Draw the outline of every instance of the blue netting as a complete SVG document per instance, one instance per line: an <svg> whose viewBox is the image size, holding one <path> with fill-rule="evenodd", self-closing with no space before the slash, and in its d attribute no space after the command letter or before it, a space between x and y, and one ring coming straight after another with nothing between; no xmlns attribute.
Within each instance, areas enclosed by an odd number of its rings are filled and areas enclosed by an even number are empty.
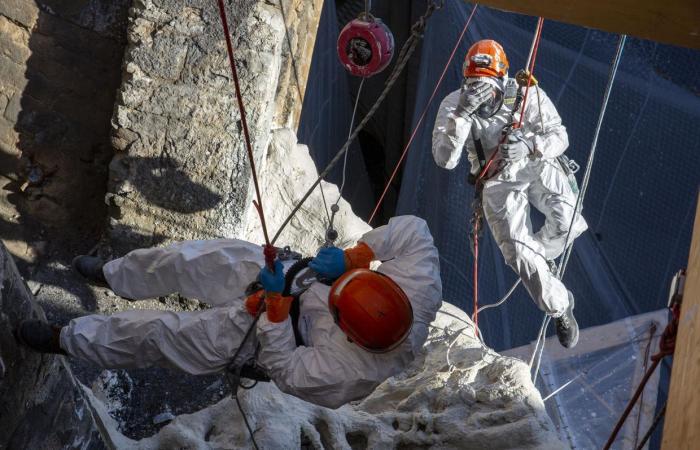
<svg viewBox="0 0 700 450"><path fill-rule="evenodd" d="M698 152L700 113L700 53L695 51L629 37L603 126L583 213L591 229L578 239L564 281L577 297L576 315L583 328L664 307L670 275L686 264L700 171ZM473 189L466 182L467 166L465 157L454 171L437 168L431 154L431 133L437 109L442 98L460 85L462 57L473 41L490 37L502 43L509 57L512 73L523 67L532 39L536 18L480 7L411 147L404 168L397 214L414 214L427 219L439 250L445 299L471 313L472 292L468 226ZM535 74L556 105L569 133L570 147L566 154L584 165L589 152L618 35L545 20ZM299 131L300 141L309 144L316 164L323 168L346 139L352 104L347 77L334 52L338 29L333 0L324 4ZM411 127L399 139L406 139L420 115L473 6L449 0L428 22L416 71L409 76L417 86ZM507 304L480 315L480 325L488 343L497 349L512 348L535 340L542 316L521 286ZM482 304L493 302L504 294L516 279L488 232L482 245L480 283ZM350 186L346 193L355 211L366 218L373 205L373 195L359 148L350 151ZM424 1L413 0L414 11L424 12ZM339 166L328 180L340 182ZM374 0L377 7L390 0Z"/></svg>
<svg viewBox="0 0 700 450"><path fill-rule="evenodd" d="M700 57L696 51L630 38L624 52L600 137L597 156L583 211L591 229L577 241L564 281L577 297L577 318L583 328L664 307L671 273L686 265L700 172L698 152L700 113L699 87ZM504 44L513 72L524 66L537 19L480 7L436 98L410 150L405 167L397 213L414 214L427 219L440 251L445 299L471 312L471 259L467 235L473 189L466 184L467 166L465 158L453 172L436 167L430 151L432 127L440 99L459 86L461 59L473 41L490 37ZM554 22L545 21L535 74L556 105L570 134L569 156L584 164L588 155L618 35ZM472 7L460 2L446 2L445 9L435 14L426 30L421 56L413 124L417 121ZM498 349L515 347L535 339L542 316L523 288L519 288L506 305L480 315L480 325L488 343ZM504 294L515 279L488 232L482 245L480 284L482 303L491 303Z"/></svg>
<svg viewBox="0 0 700 450"><path fill-rule="evenodd" d="M324 168L341 148L347 140L354 104L351 98L347 75L345 70L338 61L335 44L339 32L336 19L336 11L334 1L325 1L323 7L311 66L297 135L299 142L308 145L310 153L320 171ZM363 216L369 214L374 205L368 176L358 144L356 142L349 148L347 170L348 176L343 197L351 203L355 212ZM342 178L342 160L325 179L340 186ZM357 115L355 125L361 120L362 116ZM337 198L326 199L333 203Z"/></svg>

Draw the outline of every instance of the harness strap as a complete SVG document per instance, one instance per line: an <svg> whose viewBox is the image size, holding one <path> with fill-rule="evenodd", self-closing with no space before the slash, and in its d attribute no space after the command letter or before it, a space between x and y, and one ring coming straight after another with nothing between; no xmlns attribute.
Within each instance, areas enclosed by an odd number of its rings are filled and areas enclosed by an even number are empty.
<svg viewBox="0 0 700 450"><path fill-rule="evenodd" d="M486 163L486 159L483 146L481 140L482 139L477 138L475 133L476 129L475 123L475 119L472 119L471 132L472 137L479 164L480 170L484 170L483 169Z"/></svg>
<svg viewBox="0 0 700 450"><path fill-rule="evenodd" d="M292 295L293 299L289 313L292 325L295 341L297 347L305 345L302 338L301 334L299 330L300 308L300 297L306 290L295 293L296 294Z"/></svg>

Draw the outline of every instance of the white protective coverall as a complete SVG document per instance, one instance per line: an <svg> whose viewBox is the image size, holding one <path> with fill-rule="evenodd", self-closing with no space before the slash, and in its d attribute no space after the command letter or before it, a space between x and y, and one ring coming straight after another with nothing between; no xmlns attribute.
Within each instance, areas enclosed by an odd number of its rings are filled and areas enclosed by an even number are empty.
<svg viewBox="0 0 700 450"><path fill-rule="evenodd" d="M264 262L260 246L234 239L187 241L160 248L136 250L105 265L103 271L114 292L133 299L154 297L174 292L200 299L215 307L201 312L176 312L132 310L110 315L90 315L72 320L61 332L61 346L69 355L88 360L105 368L139 368L153 366L178 368L192 374L206 374L223 370L228 366L252 320L244 306L244 288L256 278ZM336 407L369 394L377 385L406 368L426 341L429 324L434 320L442 299L438 253L425 221L412 216L393 217L388 224L368 232L360 240L372 249L377 260L383 261L377 270L391 277L406 293L412 305L414 317L412 330L404 343L388 353L379 354L367 352L349 341L344 333L334 322L328 307L329 286L316 282L301 296L299 328L305 345L297 347L290 318L280 323L271 323L264 314L257 324L256 336L261 348L258 360L281 390L311 402L329 407ZM244 360L251 356L253 344L244 351Z"/></svg>
<svg viewBox="0 0 700 450"><path fill-rule="evenodd" d="M521 278L528 291L540 309L554 317L564 313L569 304L568 294L564 285L550 271L547 260L553 260L563 252L568 230L571 224L576 198L566 174L556 158L568 148L567 132L555 107L544 91L538 88L531 88L524 113L522 131L533 146L535 155L505 164L499 153L493 163L496 167L506 164L500 172L485 183L483 190L483 210L493 235L507 263ZM487 162L498 149L504 127L511 123L512 99L506 98L499 111L487 120L474 115L466 119L455 113L460 97L460 89L445 97L440 106L433 131L432 152L437 165L447 169L454 169L460 160L462 149L466 145L472 175L481 172L473 138L480 139ZM545 216L545 224L535 234L530 219L530 202ZM569 238L571 242L587 229L587 224L579 213ZM515 79L507 79L506 92L515 92ZM520 110L513 116L516 123L520 118ZM475 137L471 135L473 125Z"/></svg>

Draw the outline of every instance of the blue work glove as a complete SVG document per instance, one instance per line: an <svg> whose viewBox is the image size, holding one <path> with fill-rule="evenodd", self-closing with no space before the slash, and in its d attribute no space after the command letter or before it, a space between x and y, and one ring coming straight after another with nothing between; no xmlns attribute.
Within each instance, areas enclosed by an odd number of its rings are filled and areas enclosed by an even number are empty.
<svg viewBox="0 0 700 450"><path fill-rule="evenodd" d="M273 274L266 265L260 270L259 279L266 293L283 293L285 282L282 263L278 260L275 263L275 270Z"/></svg>
<svg viewBox="0 0 700 450"><path fill-rule="evenodd" d="M340 277L346 270L345 257L344 251L336 247L326 247L320 249L316 257L309 263L309 267L320 275L333 279Z"/></svg>

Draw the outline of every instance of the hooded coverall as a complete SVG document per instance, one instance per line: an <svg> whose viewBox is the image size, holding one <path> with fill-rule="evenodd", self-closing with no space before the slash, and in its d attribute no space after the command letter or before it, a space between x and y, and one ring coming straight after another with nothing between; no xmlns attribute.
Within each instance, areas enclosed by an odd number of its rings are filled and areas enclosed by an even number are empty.
<svg viewBox="0 0 700 450"><path fill-rule="evenodd" d="M154 366L177 368L192 374L207 374L224 370L230 363L253 319L244 306L245 288L258 274L264 263L261 247L244 241L228 239L205 241L185 241L161 248L136 250L105 265L103 272L111 288L118 294L131 299L151 298L175 292L199 299L214 307L205 311L181 312L130 310L110 315L89 315L72 320L61 332L61 346L69 355L88 360L104 368L140 368ZM323 406L336 407L369 394L377 385L406 368L424 344L428 334L428 325L434 320L441 303L442 293L438 254L427 226L423 220L412 216L393 217L387 225L371 230L360 239L372 249L377 260L383 261L377 270L391 277L406 293L413 307L414 323L408 338L396 349L383 354L371 353L350 342L334 321L328 307L329 286L316 281L300 297L299 330L305 344L297 348L290 318L278 323L271 323L264 313L258 322L255 337L261 346L258 361L282 391ZM251 342L242 352L244 361L251 357L255 345Z"/></svg>
<svg viewBox="0 0 700 450"><path fill-rule="evenodd" d="M563 252L568 230L571 224L576 198L566 174L557 159L568 147L568 136L555 107L544 91L538 88L531 88L524 113L522 131L534 150L534 155L508 163L498 154L492 165L503 169L484 183L482 198L484 214L506 262L520 277L524 285L539 308L553 317L561 316L569 305L568 291L560 280L550 271L548 260L553 260ZM454 169L460 160L462 149L466 145L472 175L481 172L474 140L480 139L487 162L497 150L502 138L502 130L511 123L512 99L506 99L498 112L490 118L484 119L474 115L464 118L455 112L461 96L458 89L445 97L440 106L433 131L432 151L436 164L447 169ZM534 233L530 218L530 202L545 216L545 222L541 229ZM588 228L585 221L579 213L569 238L571 242ZM507 91L514 92L515 79L506 79ZM516 123L520 118L520 110L513 116Z"/></svg>

